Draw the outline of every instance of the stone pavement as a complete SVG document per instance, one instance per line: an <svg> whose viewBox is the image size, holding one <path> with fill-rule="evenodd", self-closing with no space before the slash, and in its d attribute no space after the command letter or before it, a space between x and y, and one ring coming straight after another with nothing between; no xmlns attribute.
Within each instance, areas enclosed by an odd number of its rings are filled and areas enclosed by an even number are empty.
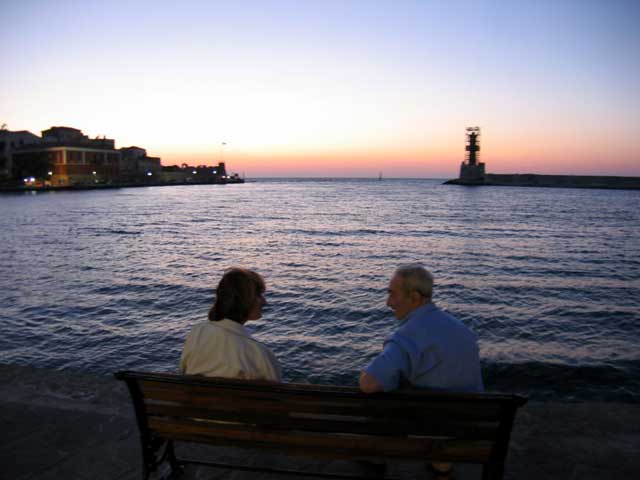
<svg viewBox="0 0 640 480"><path fill-rule="evenodd" d="M141 459L137 428L125 385L109 377L0 364L0 480L141 479ZM506 479L568 479L573 480L640 479L640 405L604 403L530 403L518 412L511 441ZM234 449L216 449L182 444L181 449L187 449L190 456L200 456L250 464L286 466L320 471L353 472L362 467L348 462L333 462ZM223 479L244 480L257 478L266 480L284 478L295 479L300 477L230 471L190 466L182 478L204 480ZM421 465L392 465L389 474L401 478L430 478ZM456 478L462 480L481 477L478 466L458 465Z"/></svg>

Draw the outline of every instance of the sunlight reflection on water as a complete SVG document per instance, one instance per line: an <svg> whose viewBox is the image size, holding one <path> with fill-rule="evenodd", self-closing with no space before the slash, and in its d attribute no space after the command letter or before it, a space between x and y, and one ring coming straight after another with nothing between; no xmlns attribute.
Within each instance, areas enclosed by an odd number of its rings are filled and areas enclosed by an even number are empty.
<svg viewBox="0 0 640 480"><path fill-rule="evenodd" d="M358 370L377 352L395 324L384 303L388 278L398 264L421 260L436 274L436 302L456 314L479 334L487 386L571 398L637 398L639 394L640 358L636 347L640 338L640 246L636 237L640 223L640 192L525 188L463 188L425 180L271 180L241 185L170 187L0 196L2 317L1 361L62 368L79 368L105 373L122 368L175 371L185 335L192 324L205 318L215 285L224 269L235 264L257 269L267 278L269 304L263 319L248 327L277 353L289 381L353 384Z"/></svg>

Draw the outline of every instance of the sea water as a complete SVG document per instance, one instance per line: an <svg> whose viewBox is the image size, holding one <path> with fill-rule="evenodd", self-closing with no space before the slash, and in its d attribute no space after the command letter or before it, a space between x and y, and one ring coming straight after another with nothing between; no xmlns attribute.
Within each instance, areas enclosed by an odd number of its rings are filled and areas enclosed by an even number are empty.
<svg viewBox="0 0 640 480"><path fill-rule="evenodd" d="M397 323L385 303L388 280L397 265L420 261L435 274L435 302L472 328L479 337L484 378L488 390L518 392L542 399L585 399L634 401L640 399L640 191L446 186L436 180L378 179L263 179L236 185L176 186L66 192L0 194L0 362L107 373L123 369L176 372L185 336L193 324L206 319L216 284L225 269L235 265L255 269L266 278L268 305L261 320L246 324L251 333L277 354L287 381L355 385L359 370L376 354Z"/></svg>

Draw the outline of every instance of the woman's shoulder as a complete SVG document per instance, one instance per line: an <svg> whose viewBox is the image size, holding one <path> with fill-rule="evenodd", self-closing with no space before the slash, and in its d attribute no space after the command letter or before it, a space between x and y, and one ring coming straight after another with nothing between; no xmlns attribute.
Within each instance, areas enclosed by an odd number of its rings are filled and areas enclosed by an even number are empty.
<svg viewBox="0 0 640 480"><path fill-rule="evenodd" d="M277 362L276 356L266 344L255 338L248 333L245 338L250 347L256 354L261 356L267 359L272 362Z"/></svg>
<svg viewBox="0 0 640 480"><path fill-rule="evenodd" d="M282 374L280 364L276 356L271 349L261 342L249 336L251 345L250 349L251 355L254 359L259 359L259 363L262 365L262 369L265 373L265 378L277 381L281 381Z"/></svg>
<svg viewBox="0 0 640 480"><path fill-rule="evenodd" d="M233 333L243 333L243 327L238 323L228 319L224 319L217 321L207 320L197 323L192 326L192 331L213 331L222 330L227 331Z"/></svg>
<svg viewBox="0 0 640 480"><path fill-rule="evenodd" d="M207 330L215 327L213 326L213 322L207 320L207 321L198 322L198 323L192 325L191 327L190 334L196 334Z"/></svg>
<svg viewBox="0 0 640 480"><path fill-rule="evenodd" d="M247 332L247 336L245 338L249 344L253 346L253 348L265 354L272 354L271 350L262 342L254 337L248 333Z"/></svg>

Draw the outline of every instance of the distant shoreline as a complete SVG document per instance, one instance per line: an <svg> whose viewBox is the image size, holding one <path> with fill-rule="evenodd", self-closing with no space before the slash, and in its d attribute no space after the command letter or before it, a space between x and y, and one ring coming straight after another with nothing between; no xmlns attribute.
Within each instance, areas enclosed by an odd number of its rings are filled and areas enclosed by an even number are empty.
<svg viewBox="0 0 640 480"><path fill-rule="evenodd" d="M48 186L39 187L37 186L0 186L0 193L40 192L71 191L98 190L118 189L123 188L154 187L172 186L211 185L241 184L245 183L244 179L214 182L181 182L173 183L163 182L141 183L102 184L92 185Z"/></svg>
<svg viewBox="0 0 640 480"><path fill-rule="evenodd" d="M578 188L601 189L636 190L640 189L640 177L604 176L562 175L516 174L486 174L483 178L471 180L453 179L443 183L447 185L480 186L497 186L530 187L569 188Z"/></svg>

